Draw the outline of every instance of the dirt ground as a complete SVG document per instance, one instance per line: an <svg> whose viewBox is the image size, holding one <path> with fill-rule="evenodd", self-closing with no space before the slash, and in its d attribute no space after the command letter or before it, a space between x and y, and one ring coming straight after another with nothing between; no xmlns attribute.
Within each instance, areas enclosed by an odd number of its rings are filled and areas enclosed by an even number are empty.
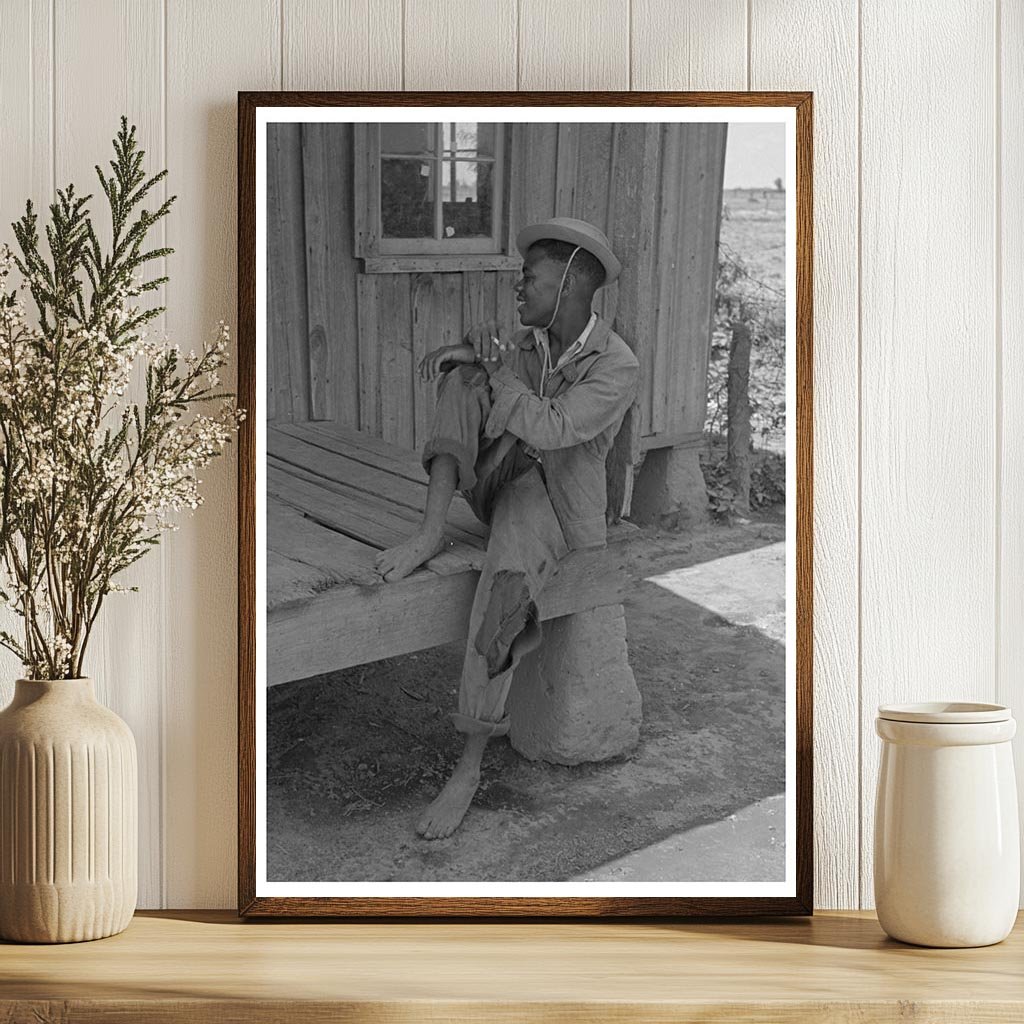
<svg viewBox="0 0 1024 1024"><path fill-rule="evenodd" d="M640 747L621 761L567 767L526 761L502 738L492 741L485 755L482 785L462 827L447 840L427 842L415 835L414 822L453 768L460 744L447 716L454 707L463 645L455 644L276 687L268 693L268 881L556 881L569 879L695 826L719 820L759 800L785 791L784 649L757 629L735 624L644 579L784 540L782 516L768 514L748 523L709 527L698 535L646 530L630 543L628 563L631 582L626 608L630 658L644 702ZM688 881L684 864L677 881Z"/></svg>

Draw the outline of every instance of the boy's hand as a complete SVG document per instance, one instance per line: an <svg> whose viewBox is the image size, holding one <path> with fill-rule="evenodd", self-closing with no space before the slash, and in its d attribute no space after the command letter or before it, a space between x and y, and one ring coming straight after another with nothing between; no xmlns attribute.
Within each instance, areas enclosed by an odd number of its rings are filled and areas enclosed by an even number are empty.
<svg viewBox="0 0 1024 1024"><path fill-rule="evenodd" d="M501 367L503 354L511 349L511 339L507 331L499 327L496 321L489 320L475 326L468 331L464 340L473 347L477 360L489 374Z"/></svg>
<svg viewBox="0 0 1024 1024"><path fill-rule="evenodd" d="M476 361L476 353L471 346L464 344L460 345L444 346L427 354L419 364L418 371L421 381L426 382L432 381L446 369L457 364L464 363L469 364Z"/></svg>

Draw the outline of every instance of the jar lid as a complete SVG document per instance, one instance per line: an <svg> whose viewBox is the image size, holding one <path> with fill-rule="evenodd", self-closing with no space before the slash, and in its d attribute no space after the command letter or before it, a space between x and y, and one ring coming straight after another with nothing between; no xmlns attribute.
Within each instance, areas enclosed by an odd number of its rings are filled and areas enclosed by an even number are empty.
<svg viewBox="0 0 1024 1024"><path fill-rule="evenodd" d="M878 707L878 717L886 720L921 723L944 724L961 724L1001 722L1010 720L1011 714L1010 708L1003 705L988 703L958 702L924 702L918 703L883 705Z"/></svg>

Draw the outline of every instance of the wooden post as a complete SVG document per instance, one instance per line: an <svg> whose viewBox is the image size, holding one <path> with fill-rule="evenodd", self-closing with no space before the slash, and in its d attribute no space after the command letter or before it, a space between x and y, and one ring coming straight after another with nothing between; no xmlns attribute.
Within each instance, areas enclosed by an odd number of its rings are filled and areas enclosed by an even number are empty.
<svg viewBox="0 0 1024 1024"><path fill-rule="evenodd" d="M735 505L738 511L748 513L750 509L751 461L751 413L749 397L750 354L751 348L750 327L742 317L732 325L732 340L730 351L727 384L728 389L727 410L728 419L727 436L727 462L730 484L736 496Z"/></svg>

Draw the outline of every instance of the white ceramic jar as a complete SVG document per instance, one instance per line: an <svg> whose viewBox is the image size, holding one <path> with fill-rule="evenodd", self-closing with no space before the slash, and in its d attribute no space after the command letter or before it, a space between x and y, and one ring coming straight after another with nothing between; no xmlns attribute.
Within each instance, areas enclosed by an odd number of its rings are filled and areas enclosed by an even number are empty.
<svg viewBox="0 0 1024 1024"><path fill-rule="evenodd" d="M883 742L876 804L874 862L874 892L879 923L891 937L908 943L937 947L968 947L988 945L1004 940L1014 925L1019 899L1019 847L1018 812L1011 744L1017 726L1006 706L974 703L926 703L880 706L875 728Z"/></svg>

